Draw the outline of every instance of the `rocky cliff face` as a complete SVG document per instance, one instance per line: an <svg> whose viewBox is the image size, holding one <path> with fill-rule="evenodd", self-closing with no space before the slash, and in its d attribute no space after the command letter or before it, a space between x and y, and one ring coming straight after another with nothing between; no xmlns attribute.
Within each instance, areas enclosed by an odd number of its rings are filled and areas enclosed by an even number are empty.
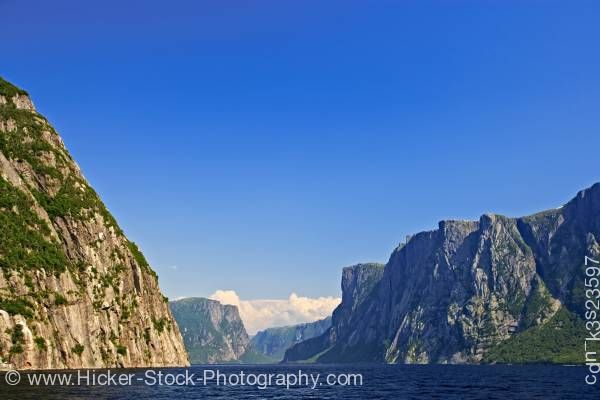
<svg viewBox="0 0 600 400"><path fill-rule="evenodd" d="M0 357L18 368L45 369L115 367L180 366L189 364L179 331L170 313L167 300L160 292L157 277L136 245L128 239L84 177L56 132L46 119L36 111L27 93L0 78L0 271Z"/></svg>
<svg viewBox="0 0 600 400"><path fill-rule="evenodd" d="M441 221L437 230L416 234L393 252L381 279L364 300L341 318L334 316L330 337L301 343L288 351L285 358L291 361L312 357L319 362L369 361L395 363L456 363L549 361L560 362L581 362L582 323L580 318L584 302L583 267L584 256L596 257L600 255L598 240L600 233L600 183L580 193L564 207L523 218L509 218L498 215L484 215L477 221Z"/></svg>
<svg viewBox="0 0 600 400"><path fill-rule="evenodd" d="M236 306L230 305L223 305L217 301L203 298L187 298L170 303L171 310L181 330L185 345L189 353L191 362L197 364L215 363L236 361L245 353L249 346L249 338L243 324Z"/></svg>
<svg viewBox="0 0 600 400"><path fill-rule="evenodd" d="M368 296L381 279L384 271L384 265L375 263L366 263L343 268L341 285L342 293L342 302L334 311L331 320L331 327L322 334L298 343L288 349L284 354L283 362L316 361L318 357L334 346L340 334L351 329L348 325L353 314Z"/></svg>
<svg viewBox="0 0 600 400"><path fill-rule="evenodd" d="M305 323L292 326L270 328L259 332L251 339L250 344L251 350L264 356L264 362L278 362L282 361L286 350L296 344L301 342L321 335L331 327L331 317L310 323Z"/></svg>

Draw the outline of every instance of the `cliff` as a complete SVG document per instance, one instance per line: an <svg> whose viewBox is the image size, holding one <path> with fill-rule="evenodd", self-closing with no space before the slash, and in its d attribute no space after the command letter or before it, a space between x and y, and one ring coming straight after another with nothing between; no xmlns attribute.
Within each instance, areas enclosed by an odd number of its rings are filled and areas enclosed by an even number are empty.
<svg viewBox="0 0 600 400"><path fill-rule="evenodd" d="M563 207L522 218L511 218L490 214L484 215L477 221L442 221L436 230L418 233L393 252L379 281L361 303L351 309L347 308L343 318L335 317L342 312L335 310L330 335L300 343L286 353L286 361L309 359L320 362L454 363L509 362L550 362L569 363L582 362L584 287L584 256L599 258L600 252L600 183L579 193Z"/></svg>
<svg viewBox="0 0 600 400"><path fill-rule="evenodd" d="M189 353L191 362L195 364L218 363L236 361L245 353L249 346L249 339L236 306L230 305L223 305L217 301L203 298L188 298L171 302L170 306L173 314L181 330L186 349Z"/></svg>
<svg viewBox="0 0 600 400"><path fill-rule="evenodd" d="M61 138L47 120L36 111L27 93L0 78L0 271L0 357L20 369L40 369L168 366L183 366L189 364L179 331L170 313L167 300L160 292L157 277L136 245L127 238L96 193L91 187L66 149Z"/></svg>
<svg viewBox="0 0 600 400"><path fill-rule="evenodd" d="M384 265L375 263L365 263L344 268L342 274L341 286L342 292L342 301L332 314L331 325L323 334L297 343L288 349L285 353L283 358L283 362L317 361L318 357L334 346L341 333L350 329L348 325L351 317L355 311L363 302L382 278L384 270Z"/></svg>

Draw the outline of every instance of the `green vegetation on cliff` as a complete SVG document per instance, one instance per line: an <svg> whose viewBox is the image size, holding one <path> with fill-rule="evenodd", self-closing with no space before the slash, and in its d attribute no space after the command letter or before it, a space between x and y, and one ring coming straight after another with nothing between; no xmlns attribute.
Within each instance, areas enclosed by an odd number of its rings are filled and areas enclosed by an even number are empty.
<svg viewBox="0 0 600 400"><path fill-rule="evenodd" d="M34 193L41 206L46 210L49 216L53 220L58 217L70 217L75 220L83 221L92 217L91 212L98 212L103 218L105 224L110 227L113 227L117 232L122 233L115 220L100 200L96 192L82 180L75 177L69 177L63 181L62 185L56 195L52 196L42 191L35 191Z"/></svg>
<svg viewBox="0 0 600 400"><path fill-rule="evenodd" d="M15 96L16 95L28 95L28 94L25 90L21 89L0 77L0 95L4 96L8 99L7 100Z"/></svg>
<svg viewBox="0 0 600 400"><path fill-rule="evenodd" d="M546 323L528 329L519 334L504 341L491 348L484 357L483 363L550 363L575 364L584 362L583 348L585 336L585 327L583 321L563 307Z"/></svg>
<svg viewBox="0 0 600 400"><path fill-rule="evenodd" d="M552 315L552 298L545 285L542 279L536 276L531 293L526 302L521 323L522 328L525 329L532 327L539 324L540 320L545 320L548 316Z"/></svg>
<svg viewBox="0 0 600 400"><path fill-rule="evenodd" d="M32 309L33 305L28 301L24 299L20 298L10 299L4 299L0 298L0 309L4 310L10 315L21 315L27 318L33 317L33 313Z"/></svg>
<svg viewBox="0 0 600 400"><path fill-rule="evenodd" d="M34 203L26 194L16 188L0 176L0 267L3 271L14 269L18 270L38 268L42 268L51 273L61 273L70 264L64 252L60 246L50 235L50 227L33 211Z"/></svg>

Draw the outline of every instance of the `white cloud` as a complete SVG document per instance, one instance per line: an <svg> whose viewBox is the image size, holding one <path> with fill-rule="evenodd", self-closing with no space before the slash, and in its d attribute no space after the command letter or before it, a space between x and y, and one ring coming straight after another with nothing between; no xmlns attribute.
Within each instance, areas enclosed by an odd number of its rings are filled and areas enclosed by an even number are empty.
<svg viewBox="0 0 600 400"><path fill-rule="evenodd" d="M238 306L240 315L249 334L252 335L261 330L272 327L291 325L307 322L312 322L326 317L330 315L335 307L341 302L340 298L328 297L311 298L299 296L295 293L291 294L288 299L246 300L241 300L237 293L232 290L218 290L209 297L224 304L229 304Z"/></svg>

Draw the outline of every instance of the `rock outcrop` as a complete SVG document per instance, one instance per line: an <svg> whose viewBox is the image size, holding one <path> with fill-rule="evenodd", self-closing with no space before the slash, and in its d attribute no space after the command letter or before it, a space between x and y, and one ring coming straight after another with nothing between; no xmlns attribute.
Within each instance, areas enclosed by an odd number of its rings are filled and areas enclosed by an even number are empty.
<svg viewBox="0 0 600 400"><path fill-rule="evenodd" d="M392 253L381 279L361 302L350 309L345 306L346 300L334 313L332 327L327 335L300 343L286 353L286 361L311 360L323 362L454 363L507 362L581 362L582 324L584 301L584 256L598 257L600 253L600 183L580 193L563 207L522 218L511 218L490 214L484 215L477 221L441 221L437 230L416 234ZM340 319L344 307L347 311Z"/></svg>
<svg viewBox="0 0 600 400"><path fill-rule="evenodd" d="M171 315L166 298L160 292L157 277L136 245L127 238L98 196L85 179L57 133L46 119L36 111L27 93L0 78L0 357L17 368L46 369L115 367L188 366L187 356L178 328Z"/></svg>
<svg viewBox="0 0 600 400"><path fill-rule="evenodd" d="M187 351L193 364L210 364L237 361L245 353L249 346L249 338L239 314L238 308L233 305L224 305L217 301L204 298L188 298L171 302L170 306L173 314L180 328Z"/></svg>

